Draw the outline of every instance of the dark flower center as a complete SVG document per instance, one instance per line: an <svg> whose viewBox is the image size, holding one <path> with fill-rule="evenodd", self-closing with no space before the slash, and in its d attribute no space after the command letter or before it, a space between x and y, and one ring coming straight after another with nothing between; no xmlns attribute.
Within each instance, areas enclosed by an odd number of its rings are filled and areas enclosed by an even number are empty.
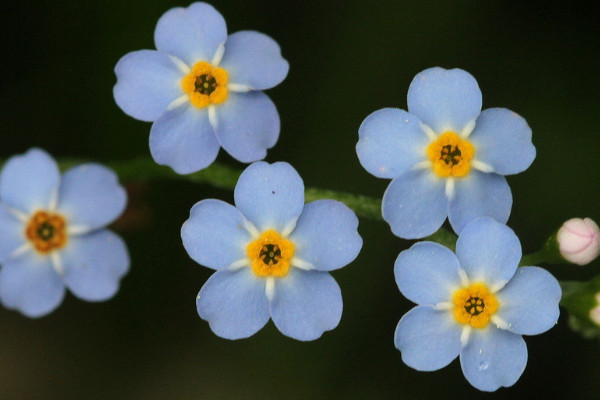
<svg viewBox="0 0 600 400"><path fill-rule="evenodd" d="M267 244L262 247L258 257L261 257L264 264L269 265L277 264L281 257L281 250L277 244Z"/></svg>
<svg viewBox="0 0 600 400"><path fill-rule="evenodd" d="M461 152L458 146L454 146L449 144L442 147L440 158L442 160L448 165L455 165L459 163L461 159Z"/></svg>
<svg viewBox="0 0 600 400"><path fill-rule="evenodd" d="M484 300L478 297L471 297L465 302L464 306L465 310L470 314L474 316L481 314L484 310L485 309L485 305Z"/></svg>
<svg viewBox="0 0 600 400"><path fill-rule="evenodd" d="M195 82L195 92L205 95L209 95L216 89L218 85L216 79L212 75L208 74L203 74L196 77Z"/></svg>

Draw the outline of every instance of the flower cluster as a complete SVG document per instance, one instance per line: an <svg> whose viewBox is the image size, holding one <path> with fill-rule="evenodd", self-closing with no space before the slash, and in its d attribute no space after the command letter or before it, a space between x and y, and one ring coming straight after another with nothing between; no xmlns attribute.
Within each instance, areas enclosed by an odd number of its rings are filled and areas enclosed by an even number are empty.
<svg viewBox="0 0 600 400"><path fill-rule="evenodd" d="M195 204L181 229L182 244L192 260L215 271L201 289L196 299L197 311L216 335L228 339L248 338L272 321L283 335L302 341L314 340L339 325L343 307L341 289L329 272L350 264L358 255L363 244L355 212L338 200L322 199L305 204L304 182L290 163L260 161L279 139L280 121L276 107L264 92L285 80L289 67L276 42L260 32L242 31L228 35L224 17L210 5L198 1L185 8L173 8L159 18L154 34L155 50L139 50L124 55L116 65L115 103L128 115L151 123L150 151L155 163L170 166L176 173L187 174L206 168L215 161L221 147L236 160L250 164L241 174L234 189L235 206L220 200L204 199ZM515 384L527 364L527 349L523 336L541 334L557 324L562 288L551 274L538 266L523 266L521 246L516 234L506 225L512 208L512 195L505 176L524 172L536 158L531 130L524 118L505 108L482 109L482 94L474 77L464 70L435 67L419 72L408 87L407 111L390 107L373 112L361 123L356 151L361 164L371 175L391 180L383 196L381 214L397 237L416 240L436 233L448 217L456 238L456 252L431 241L419 242L399 254L393 267L397 286L405 297L417 304L400 319L393 339L405 364L422 372L441 369L459 357L464 376L473 387L486 392ZM129 267L128 250L120 237L105 228L124 211L127 194L112 171L98 164L82 164L61 174L56 162L42 150L34 149L8 160L0 173L0 300L4 306L35 318L53 311L62 302L67 287L78 298L95 302L113 297ZM553 238L563 260L584 266L600 255L600 228L589 218L568 220ZM586 307L584 317L600 325L600 306Z"/></svg>

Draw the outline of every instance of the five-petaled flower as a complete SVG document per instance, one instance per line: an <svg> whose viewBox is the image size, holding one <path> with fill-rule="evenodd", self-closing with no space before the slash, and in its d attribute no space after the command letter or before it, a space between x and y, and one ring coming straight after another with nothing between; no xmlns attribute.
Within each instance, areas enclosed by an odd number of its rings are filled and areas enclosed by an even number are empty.
<svg viewBox="0 0 600 400"><path fill-rule="evenodd" d="M416 75L409 88L407 97L408 111L392 108L381 109L368 116L361 125L356 149L360 162L368 172L378 177L392 179L383 197L382 210L383 218L389 223L393 233L402 238L422 238L435 232L448 216L451 225L457 233L472 219L482 216L490 216L503 223L508 220L512 204L512 194L504 176L525 171L533 161L536 153L531 140L531 130L524 119L513 112L503 108L494 108L481 111L482 95L475 79L466 71L458 69L447 70L438 67L425 70Z"/></svg>
<svg viewBox="0 0 600 400"><path fill-rule="evenodd" d="M121 58L115 68L117 83L114 88L114 100L126 114L143 121L153 121L150 136L150 151L156 163L170 166L178 173L190 173L208 167L215 159L221 146L232 156L243 163L264 159L267 150L276 144L279 135L280 123L275 104L261 91L276 86L286 77L289 67L287 61L281 57L279 45L267 35L253 31L240 31L228 36L224 19L210 4L194 3L187 8L172 8L159 19L155 30L154 39L157 50L142 50L129 53Z"/></svg>
<svg viewBox="0 0 600 400"><path fill-rule="evenodd" d="M518 238L511 229L489 217L482 217L474 220L463 229L456 244L456 254L440 244L429 242L421 242L400 253L395 264L396 282L402 294L418 305L401 318L395 333L395 345L401 351L403 361L410 367L423 371L433 371L446 366L458 356L466 379L475 387L484 391L494 391L500 387L513 385L521 375L527 363L527 347L521 335L533 335L545 332L556 324L559 315L560 285L552 275L539 267L518 267L521 256L521 248Z"/></svg>
<svg viewBox="0 0 600 400"><path fill-rule="evenodd" d="M90 163L71 168L61 176L56 163L45 151L32 149L23 155L10 158L6 163L0 175L0 262L0 300L5 307L17 310L30 317L39 317L52 311L61 303L67 286L75 296L84 300L99 301L111 298L118 289L120 279L129 269L129 256L125 245L121 238L104 227L120 215L126 204L126 192L118 183L116 175L104 166Z"/></svg>
<svg viewBox="0 0 600 400"><path fill-rule="evenodd" d="M342 311L342 300L340 288L328 271L343 267L356 258L362 245L362 240L357 231L358 220L354 212L342 203L332 200L318 200L304 205L304 186L301 178L292 166L283 162L271 164L257 162L252 164L241 174L234 191L235 207L220 200L208 199L200 201L191 209L190 217L183 225L181 231L184 246L191 258L200 264L216 270L198 293L197 307L200 317L208 321L212 330L219 336L230 339L248 338L259 330L272 318L274 323L283 334L299 340L314 340L338 325Z"/></svg>

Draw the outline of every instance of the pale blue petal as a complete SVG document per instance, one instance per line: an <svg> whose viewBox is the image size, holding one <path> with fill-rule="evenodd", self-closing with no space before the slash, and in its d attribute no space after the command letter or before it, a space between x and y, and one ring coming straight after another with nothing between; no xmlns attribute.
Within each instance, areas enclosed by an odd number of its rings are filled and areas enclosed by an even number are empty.
<svg viewBox="0 0 600 400"><path fill-rule="evenodd" d="M221 145L231 156L239 161L247 163L263 159L266 155L266 150L274 146L278 139L280 130L280 122L276 107L269 97L261 92L253 91L246 93L237 93L229 92L227 101L216 107L217 122L216 135Z"/></svg>
<svg viewBox="0 0 600 400"><path fill-rule="evenodd" d="M405 239L411 239L422 238L436 232L442 225L447 215L448 202L445 193L445 180L437 178L429 169L409 170L393 180L385 191L382 202L382 212L383 218L390 226L392 231L395 235Z"/></svg>
<svg viewBox="0 0 600 400"><path fill-rule="evenodd" d="M420 242L415 244L409 249L401 252L395 262L394 270L396 282L401 292L406 298L415 303L433 305L443 302L451 302L453 293L461 286L459 271L460 265L454 253L446 247L432 242Z"/></svg>
<svg viewBox="0 0 600 400"><path fill-rule="evenodd" d="M269 229L273 229L280 233L296 221L301 214L304 204L304 185L300 176L290 164L283 162L269 164L265 162L256 162L247 167L242 173L234 190L235 204L242 214L262 232Z"/></svg>
<svg viewBox="0 0 600 400"><path fill-rule="evenodd" d="M525 342L521 336L510 332L498 329L489 324L487 329L472 329L469 342L460 355L461 368L467 380L476 388L483 391L494 391L501 387L510 387L517 381L522 374L527 363L527 348Z"/></svg>
<svg viewBox="0 0 600 400"><path fill-rule="evenodd" d="M114 221L124 211L127 201L127 194L124 188L119 184L117 175L111 170L101 165L89 163L80 165L70 169L63 174L59 195L58 212L66 217L70 226L86 227L90 230L103 227Z"/></svg>
<svg viewBox="0 0 600 400"><path fill-rule="evenodd" d="M183 225L181 229L181 235L184 247L192 259L202 265L216 270L226 268L236 261L247 258L246 247L253 239L245 228L245 218L235 207L223 201L214 199L206 199L195 204L190 211L190 217Z"/></svg>
<svg viewBox="0 0 600 400"><path fill-rule="evenodd" d="M200 110L187 103L164 113L152 126L150 134L150 148L152 156L158 164L167 165L174 169L177 173L184 174L192 173L209 166L216 158L220 147L208 118L206 109Z"/></svg>
<svg viewBox="0 0 600 400"><path fill-rule="evenodd" d="M60 183L60 174L57 164L49 154L40 149L32 148L23 155L13 156L5 163L0 176L0 198L3 203L24 213L29 214L38 209L47 209L57 194Z"/></svg>
<svg viewBox="0 0 600 400"><path fill-rule="evenodd" d="M288 62L282 57L279 45L270 36L254 31L240 31L228 36L225 46L225 53L219 66L225 69L229 74L229 83L247 85L253 90L265 90L274 87L283 81L287 75L289 68Z"/></svg>
<svg viewBox="0 0 600 400"><path fill-rule="evenodd" d="M26 240L24 234L25 228L25 224L10 213L4 204L0 203L0 263L10 256L13 252L24 244Z"/></svg>
<svg viewBox="0 0 600 400"><path fill-rule="evenodd" d="M155 47L160 51L178 57L191 67L196 61L204 61L211 62L219 45L225 42L227 38L227 30L225 21L221 14L211 5L201 2L192 3L188 8L175 7L169 10L161 16L157 23L154 34Z"/></svg>
<svg viewBox="0 0 600 400"><path fill-rule="evenodd" d="M451 312L447 311L437 311L428 306L416 306L403 316L397 326L394 339L395 345L401 352L403 362L410 367L420 371L432 371L440 369L446 366L458 356L461 350L461 340L462 326L456 323Z"/></svg>
<svg viewBox="0 0 600 400"><path fill-rule="evenodd" d="M547 271L538 267L520 267L512 279L501 291L496 294L501 305L497 311L496 315L507 323L510 331L518 334L533 335L542 333L553 327L557 322L559 315L559 303L562 293L558 281Z"/></svg>
<svg viewBox="0 0 600 400"><path fill-rule="evenodd" d="M17 310L29 317L39 317L49 313L58 307L64 298L65 288L63 283L53 267L49 256L41 256L32 250L15 258L10 258L4 261L0 270L0 299L6 308Z"/></svg>
<svg viewBox="0 0 600 400"><path fill-rule="evenodd" d="M506 223L509 217L512 205L512 194L505 177L494 173L485 173L471 169L467 177L455 179L454 195L449 204L448 211L450 223L455 232L460 233L464 226L477 217L488 216L493 218L502 223Z"/></svg>
<svg viewBox="0 0 600 400"><path fill-rule="evenodd" d="M151 50L141 50L128 53L120 59L115 68L115 73L117 77L117 82L113 89L113 96L118 106L127 114L134 118L144 121L154 121L164 112L172 101L184 94L181 85L183 74L174 63L169 55Z"/></svg>
<svg viewBox="0 0 600 400"><path fill-rule="evenodd" d="M315 271L306 271L295 268L291 268L287 276L276 280L273 299L270 304L271 315L274 323L283 334L298 340L306 341L318 339L325 331L333 330L338 324L341 318L343 306L341 292L337 283L327 272Z"/></svg>
<svg viewBox="0 0 600 400"><path fill-rule="evenodd" d="M89 301L101 301L106 300L114 296L118 290L121 278L127 273L130 263L127 247L121 237L108 230L101 230L90 234L71 236L68 245L60 253L60 258L64 271L63 280L73 294L81 299Z"/></svg>
<svg viewBox="0 0 600 400"><path fill-rule="evenodd" d="M527 169L532 163L536 155L536 150L531 140L532 132L525 119L510 110L503 108L494 108L484 110L477 119L475 128L468 140L475 146L475 158L493 167L495 173L506 175L519 173Z"/></svg>
<svg viewBox="0 0 600 400"><path fill-rule="evenodd" d="M409 112L417 116L428 126L439 134L449 131L460 133L467 124L476 119L481 110L482 102L482 94L474 77L464 70L458 69L447 70L439 67L433 67L425 70L416 75L409 87L407 98Z"/></svg>
<svg viewBox="0 0 600 400"><path fill-rule="evenodd" d="M466 272L472 282L481 282L489 286L503 285L511 279L517 269L522 253L521 246L518 238L510 228L488 217L476 219L465 227L459 235L456 245L456 255L461 266Z"/></svg>
<svg viewBox="0 0 600 400"><path fill-rule="evenodd" d="M362 166L370 173L377 177L392 179L402 174L419 162L425 160L425 151L428 140L421 127L421 120L403 110L392 108L385 108L372 113L363 121L359 129L359 140L356 146L357 155Z"/></svg>
<svg viewBox="0 0 600 400"><path fill-rule="evenodd" d="M303 261L310 262L317 270L326 271L337 269L345 266L356 258L362 246L362 240L357 231L358 219L353 211L342 203L334 200L319 200L306 204L290 237L295 247L294 256Z"/></svg>
<svg viewBox="0 0 600 400"><path fill-rule="evenodd" d="M215 334L226 339L239 339L251 336L263 327L269 321L269 306L265 291L265 278L260 278L253 274L250 268L243 268L235 271L223 270L215 272L204 285L198 294L197 303L197 310L201 318L209 322L210 327Z"/></svg>

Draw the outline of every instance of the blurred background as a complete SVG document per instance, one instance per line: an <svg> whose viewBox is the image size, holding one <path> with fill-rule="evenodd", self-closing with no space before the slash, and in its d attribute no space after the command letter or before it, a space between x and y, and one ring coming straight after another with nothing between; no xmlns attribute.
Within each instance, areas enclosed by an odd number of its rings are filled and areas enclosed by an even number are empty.
<svg viewBox="0 0 600 400"><path fill-rule="evenodd" d="M131 207L112 228L125 238L131 255L131 269L114 299L101 303L87 303L68 295L61 307L48 316L34 320L0 307L0 399L370 399L511 398L567 398L598 399L600 391L600 345L569 330L564 313L556 327L544 335L526 338L530 362L515 386L486 395L474 390L463 377L458 361L438 372L420 373L404 365L392 341L395 325L412 304L401 296L394 282L393 263L399 252L413 243L394 237L386 223L361 219L359 229L365 243L355 262L333 274L343 290L344 312L340 325L315 342L301 343L281 335L271 323L252 338L233 342L216 337L196 313L195 296L212 272L188 258L178 234L194 203L207 197L232 201L232 193L203 185L175 181L127 182ZM359 125L368 114L383 107L406 108L406 91L415 74L430 66L461 67L475 76L483 93L483 108L506 107L524 116L532 128L538 158L526 172L508 178L515 199L509 225L519 235L525 253L534 252L565 219L577 216L600 220L600 135L599 10L572 1L411 1L215 0L211 3L224 15L230 32L249 29L267 33L278 41L291 67L286 81L267 92L278 107L282 123L281 138L265 160L290 162L302 176L306 185L381 197L389 181L373 178L360 166L354 150ZM3 27L0 82L1 160L37 145L55 156L107 161L149 156L148 139L150 124L127 117L113 102L114 64L129 51L154 48L153 33L157 19L171 7L189 5L184 1L5 1L0 18ZM599 260L587 267L559 266L550 269L560 279L587 279L600 273ZM239 168L244 167L221 150L218 161Z"/></svg>

